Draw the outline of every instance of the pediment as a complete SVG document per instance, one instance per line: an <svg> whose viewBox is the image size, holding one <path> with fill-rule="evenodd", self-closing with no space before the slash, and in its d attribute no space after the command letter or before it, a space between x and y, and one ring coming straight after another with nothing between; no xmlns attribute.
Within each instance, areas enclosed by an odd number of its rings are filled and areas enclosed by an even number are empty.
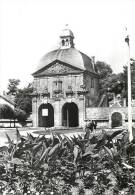
<svg viewBox="0 0 135 195"><path fill-rule="evenodd" d="M34 73L33 76L37 76L52 75L65 74L78 73L84 71L80 69L72 66L72 65L67 64L58 60L55 61L50 64L46 66L40 70Z"/></svg>

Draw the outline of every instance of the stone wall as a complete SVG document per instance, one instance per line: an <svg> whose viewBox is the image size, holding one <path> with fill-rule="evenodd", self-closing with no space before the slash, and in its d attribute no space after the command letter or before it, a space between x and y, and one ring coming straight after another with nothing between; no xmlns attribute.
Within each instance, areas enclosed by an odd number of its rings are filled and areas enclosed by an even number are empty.
<svg viewBox="0 0 135 195"><path fill-rule="evenodd" d="M122 125L126 127L128 123L128 108L126 107L88 107L90 108L86 108L86 121L89 120L96 120L98 122L98 126L105 126L111 128L112 123L111 122L111 117L113 113L117 112L121 114L122 116ZM133 124L134 126L135 120L135 107L132 107Z"/></svg>
<svg viewBox="0 0 135 195"><path fill-rule="evenodd" d="M36 100L37 99L33 99L33 110L32 114L33 126L36 127L38 126L38 112L40 105L48 103L52 105L54 110L54 126L57 127L61 127L62 125L62 109L64 104L68 102L70 103L72 102L76 104L78 108L79 122L79 127L83 127L85 124L85 107L84 98L77 99L74 97L69 97L65 99L55 99L57 100L51 99L47 99L43 98Z"/></svg>

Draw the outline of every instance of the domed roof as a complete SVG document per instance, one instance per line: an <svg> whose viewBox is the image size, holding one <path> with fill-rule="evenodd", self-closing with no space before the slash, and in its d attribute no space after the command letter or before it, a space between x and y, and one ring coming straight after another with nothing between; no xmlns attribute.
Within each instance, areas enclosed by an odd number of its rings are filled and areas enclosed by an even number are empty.
<svg viewBox="0 0 135 195"><path fill-rule="evenodd" d="M94 69L92 60L86 55L74 48L71 47L67 49L60 49L52 51L43 56L37 68L37 71L43 68L52 62L56 60L59 60L66 63L71 65L77 68L79 68L83 70L87 70L91 72L95 73L95 71Z"/></svg>
<svg viewBox="0 0 135 195"><path fill-rule="evenodd" d="M60 48L56 50L50 52L43 56L42 59L41 59L36 72L47 66L49 64L56 60L59 60L82 70L86 70L90 72L96 73L94 67L93 60L83 53L79 51L75 48L74 47L74 40L73 42L74 37L73 32L69 29L66 27L62 32L60 36L61 41L60 46Z"/></svg>

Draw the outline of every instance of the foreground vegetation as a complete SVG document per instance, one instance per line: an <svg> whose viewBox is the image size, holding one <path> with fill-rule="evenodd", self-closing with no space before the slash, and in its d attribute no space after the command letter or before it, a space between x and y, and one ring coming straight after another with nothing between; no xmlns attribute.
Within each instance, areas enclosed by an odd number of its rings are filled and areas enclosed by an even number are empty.
<svg viewBox="0 0 135 195"><path fill-rule="evenodd" d="M104 131L96 136L88 131L81 136L80 135L69 138L65 135L61 135L56 133L51 133L51 138L46 138L46 136L33 137L31 134L27 134L27 137L22 137L17 129L16 131L17 135L17 143L14 143L7 134L8 142L8 146L4 146L0 148L0 194L21 194L43 194L48 195L52 194L59 195L78 194L93 195L118 195L126 194L130 195L135 194L135 172L133 156L134 156L135 141L134 139L130 144L128 140L128 135L126 131L120 130L109 133Z"/></svg>

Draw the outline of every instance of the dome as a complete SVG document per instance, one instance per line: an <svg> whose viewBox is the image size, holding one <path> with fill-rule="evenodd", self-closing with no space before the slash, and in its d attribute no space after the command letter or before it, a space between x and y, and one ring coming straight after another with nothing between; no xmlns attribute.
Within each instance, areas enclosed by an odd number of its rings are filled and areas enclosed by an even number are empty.
<svg viewBox="0 0 135 195"><path fill-rule="evenodd" d="M67 29L63 29L61 34L60 37L67 37L68 36L74 38L74 34L73 33L70 29L66 28Z"/></svg>
<svg viewBox="0 0 135 195"><path fill-rule="evenodd" d="M37 71L43 68L52 62L56 60L59 60L66 63L71 65L77 68L79 68L83 70L88 70L90 72L96 73L95 72L93 65L92 59L90 58L86 55L74 48L71 47L67 49L58 49L50 52L43 56L42 59L41 59L36 71Z"/></svg>
<svg viewBox="0 0 135 195"><path fill-rule="evenodd" d="M61 41L60 46L60 48L56 50L54 50L50 52L43 56L37 68L36 72L47 66L49 64L56 60L58 60L62 62L66 63L82 70L86 70L90 72L96 73L94 67L94 65L93 60L86 55L75 48L74 47L74 40L73 42L74 37L73 32L69 29L66 27L62 32L60 36Z"/></svg>

